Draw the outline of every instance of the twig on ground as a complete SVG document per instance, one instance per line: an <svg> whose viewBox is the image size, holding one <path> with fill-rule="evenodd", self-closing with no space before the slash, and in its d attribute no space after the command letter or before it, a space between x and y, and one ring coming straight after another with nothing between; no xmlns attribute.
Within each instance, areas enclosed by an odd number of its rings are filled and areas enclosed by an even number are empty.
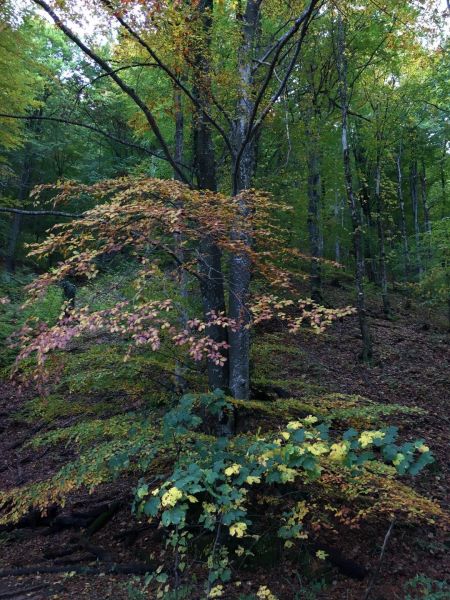
<svg viewBox="0 0 450 600"><path fill-rule="evenodd" d="M40 584L32 586L13 589L7 591L0 594L0 600L11 598L15 596L23 595L38 591L45 587L48 584Z"/></svg>
<svg viewBox="0 0 450 600"><path fill-rule="evenodd" d="M364 596L363 600L368 600L372 591L375 582L380 572L385 551L391 534L395 523L395 518L393 518L384 539L379 558L377 567L374 570Z"/></svg>
<svg viewBox="0 0 450 600"><path fill-rule="evenodd" d="M144 574L153 570L153 566L149 564L123 564L112 563L94 567L77 565L71 566L56 566L52 567L39 565L30 567L25 567L12 569L8 569L0 571L0 578L11 577L18 577L28 575L60 573L70 572L78 574L97 575L104 573L115 574Z"/></svg>

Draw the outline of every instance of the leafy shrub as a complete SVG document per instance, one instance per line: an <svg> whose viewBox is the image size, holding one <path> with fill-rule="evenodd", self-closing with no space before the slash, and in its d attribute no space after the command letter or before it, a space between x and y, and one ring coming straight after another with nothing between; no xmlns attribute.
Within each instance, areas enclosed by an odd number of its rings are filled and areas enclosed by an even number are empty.
<svg viewBox="0 0 450 600"><path fill-rule="evenodd" d="M50 286L44 296L22 310L21 306L25 300L24 286L32 281L28 275L21 273L15 276L4 276L0 280L0 322L0 368L11 366L18 351L9 345L9 337L22 326L27 319L35 319L48 324L55 323L61 311L63 299L61 290L55 286Z"/></svg>
<svg viewBox="0 0 450 600"><path fill-rule="evenodd" d="M395 427L358 432L352 427L342 435L330 434L329 423L312 415L289 421L285 427L273 427L269 419L265 428L227 438L211 435L211 422L216 424L222 415L234 410L233 402L218 390L212 394L187 394L160 418L153 411L122 412L107 418L83 420L70 426L39 434L31 443L36 447L63 443L78 448L78 457L64 466L49 479L0 493L1 523L17 521L31 506L44 510L53 502L64 504L66 497L82 486L91 490L125 472L134 473L142 478L135 491L134 510L138 516L157 520L166 531L168 548L173 549L174 565L164 564L146 583L159 594L171 593L174 586L183 586L190 561L197 560L198 555L192 529L202 531L205 547L200 556L207 564L206 592L217 597L230 579L234 561L251 560L256 543L270 531L278 537L280 549L289 552L305 544L319 523L352 526L363 520L385 518L394 511L414 522L428 522L442 517L438 506L414 493L412 489L396 481L395 474L414 474L434 459L422 440L399 444ZM178 572L178 581L174 584L168 573ZM353 515L341 510L343 506L353 506Z"/></svg>
<svg viewBox="0 0 450 600"><path fill-rule="evenodd" d="M170 534L168 542L176 551L177 560L184 570L191 538L190 527L194 522L213 535L208 561L209 572L207 586L208 597L219 597L222 593L222 586L231 579L231 561L229 550L233 550L239 557L251 552L248 542L258 533L254 529L255 498L265 490L278 490L280 486L298 486L290 501L283 500L284 510L275 511L278 521L278 534L287 549L308 536L306 521L313 508L303 485L320 479L328 464L335 464L346 469L354 480L365 476L365 465L373 461L386 461L394 466L398 474L415 474L434 460L428 448L421 440L400 445L396 443L397 431L394 427L358 433L354 428L349 430L338 440L330 439L328 426L311 415L301 420L289 422L281 431L237 436L233 438L213 438L200 433L191 434L202 426L202 419L198 413L206 410L218 417L225 412L232 410L232 405L219 389L214 394L184 395L178 407L167 413L163 420L163 441L174 446L177 458L170 476L161 476L162 483L156 487L141 481L135 492L135 511L152 519L157 518ZM157 582L167 584L165 579Z"/></svg>
<svg viewBox="0 0 450 600"><path fill-rule="evenodd" d="M407 593L404 600L414 600L418 599L429 600L445 600L450 597L450 584L446 581L442 581L434 580L420 574L407 582L405 586L405 590Z"/></svg>

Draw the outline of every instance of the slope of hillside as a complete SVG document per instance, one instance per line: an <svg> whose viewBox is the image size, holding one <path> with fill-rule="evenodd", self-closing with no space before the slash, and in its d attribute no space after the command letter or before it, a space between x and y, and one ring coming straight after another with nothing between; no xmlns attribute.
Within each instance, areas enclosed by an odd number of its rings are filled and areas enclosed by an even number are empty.
<svg viewBox="0 0 450 600"><path fill-rule="evenodd" d="M282 388L301 406L312 407L320 416L334 410L333 425L338 431L344 424L396 424L405 439L423 438L436 456L436 463L415 478L408 477L406 483L447 511L449 502L448 404L450 353L448 335L438 317L400 297L395 297L395 318L389 321L379 317L376 302L371 307L371 323L377 353L371 365L364 365L358 359L360 341L356 318L347 318L319 336L307 332L292 336L274 326L256 336L253 360L255 389ZM136 483L132 473L110 483L102 484L91 494L82 490L71 494L65 508L50 507L48 515L30 514L16 526L3 525L0 530L0 598L45 598L116 599L153 597L139 594L139 584L130 587L133 576L164 554L161 531L144 522L137 522L130 514L130 490ZM241 584L229 598L252 598L259 586L264 584L280 598L362 599L371 581L371 572L378 571L370 596L373 600L413 598L447 598L442 582L449 576L448 547L442 521L438 527L431 524L409 525L401 521L395 522L387 542L382 563L378 563L382 545L393 516L387 513L384 520L358 524L345 530L323 530L320 534L320 546L327 549L328 558L321 560L312 553L308 555L285 556L273 570L266 569L272 563L271 550L266 548L252 564L242 566L236 579ZM27 445L31 438L59 428L71 427L92 412L93 418L106 419L121 411L139 408L139 390L124 400L119 389L95 394L95 398L77 408L73 395L66 398L69 408L48 402L41 411L39 419L30 420L33 392L29 389L20 395L12 383L4 380L0 389L1 438L0 447L1 490L6 490L48 477L61 466L77 456L77 450L72 441L36 447ZM335 303L344 302L346 295L343 290L329 289ZM259 399L269 407L284 403L275 397ZM199 598L193 581L184 598ZM119 565L124 573L111 573L111 564ZM366 569L366 575L358 580L359 569ZM78 349L78 359L88 350ZM427 585L436 595L426 595ZM249 419L273 418L253 415ZM241 423L245 423L245 413L241 413Z"/></svg>

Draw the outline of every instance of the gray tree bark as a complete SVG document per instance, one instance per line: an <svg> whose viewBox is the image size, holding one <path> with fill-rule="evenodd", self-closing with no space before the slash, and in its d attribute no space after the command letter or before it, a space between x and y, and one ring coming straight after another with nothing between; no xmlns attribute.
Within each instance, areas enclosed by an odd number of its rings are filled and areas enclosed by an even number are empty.
<svg viewBox="0 0 450 600"><path fill-rule="evenodd" d="M343 201L337 191L335 197L335 203L333 209L336 227L335 242L335 261L340 264L341 261L341 243L339 233L340 228L343 227Z"/></svg>
<svg viewBox="0 0 450 600"><path fill-rule="evenodd" d="M195 171L199 188L213 191L217 191L217 181L215 151L210 123L205 116L209 108L211 93L210 68L208 53L194 50L195 78L193 93L200 107L194 114L194 159ZM226 311L221 251L210 236L205 236L201 241L199 250L198 263L199 272L201 276L201 292L204 316L206 320L210 312L218 313ZM208 375L209 385L211 389L219 388L225 390L229 388L228 361L222 367L208 360ZM212 22L213 0L201 0L197 7L198 15L201 20L201 25L209 47L209 38ZM227 342L227 329L217 326L212 326L207 329L206 333L217 343Z"/></svg>
<svg viewBox="0 0 450 600"><path fill-rule="evenodd" d="M365 303L364 280L364 261L362 231L359 209L353 187L353 179L349 144L348 119L349 102L348 97L348 70L346 54L345 31L342 15L338 15L338 40L337 45L339 88L341 111L342 148L344 168L345 186L348 202L350 209L353 231L353 242L356 264L355 280L357 297L357 310L362 339L362 351L361 356L364 361L369 361L373 353L371 336L368 324Z"/></svg>
<svg viewBox="0 0 450 600"><path fill-rule="evenodd" d="M7 272L13 274L16 269L16 256L22 221L22 215L14 213L9 236L7 251L5 259L5 267ZM24 150L24 155L18 193L18 199L21 207L28 196L31 188L32 164L32 150L30 144L27 144Z"/></svg>
<svg viewBox="0 0 450 600"><path fill-rule="evenodd" d="M424 219L424 229L426 233L431 234L431 225L429 209L427 193L427 182L426 169L424 160L422 160L422 167L420 176L421 184L421 192L422 204Z"/></svg>
<svg viewBox="0 0 450 600"><path fill-rule="evenodd" d="M248 326L250 319L247 306L251 276L251 260L245 252L233 252L230 261L229 314L238 324L237 330L229 332L230 386L233 397L240 399L248 399L250 382L249 364L250 352L250 334ZM251 117L254 105L252 96L253 78L252 72L254 48L259 26L260 12L260 0L247 0L245 12L239 16L242 36L238 59L239 79L239 87L237 105L237 115L233 125L233 142L237 153L246 141L248 130L251 125ZM233 196L237 195L242 191L250 188L255 169L256 159L255 137L246 143L239 162L233 169ZM250 217L251 209L242 197L237 204L237 212L235 224L232 234L232 239L246 246L251 246L251 235L245 225Z"/></svg>
<svg viewBox="0 0 450 600"><path fill-rule="evenodd" d="M402 241L403 252L403 256L405 279L409 276L411 268L410 262L409 247L406 223L405 208L403 193L403 181L401 165L402 146L400 144L399 152L396 158L397 170L397 197L400 219L400 229Z"/></svg>
<svg viewBox="0 0 450 600"><path fill-rule="evenodd" d="M366 227L367 231L370 232L375 228L375 222L373 216L373 211L372 200L368 178L366 174L370 172L371 167L364 148L355 128L354 133L353 155L355 162L355 172L358 183L358 194L361 217L360 219L362 228ZM363 242L364 264L365 274L370 282L378 284L379 280L378 265L371 241L371 235L363 236Z"/></svg>
<svg viewBox="0 0 450 600"><path fill-rule="evenodd" d="M308 172L307 181L308 207L308 212L307 221L309 238L310 252L312 257L310 274L311 282L311 296L314 301L320 303L322 300L322 288L321 265L320 261L321 253L320 218L321 181L320 172L320 162L319 151L317 145L317 135L312 129L307 127L308 140L307 153L307 168Z"/></svg>
<svg viewBox="0 0 450 600"><path fill-rule="evenodd" d="M428 201L427 188L427 179L425 162L422 158L421 165L420 179L421 187L421 195L424 225L424 229L426 246L426 261L430 261L432 253L431 242L431 225Z"/></svg>
<svg viewBox="0 0 450 600"><path fill-rule="evenodd" d="M390 305L388 293L387 267L386 262L385 233L383 220L384 204L381 191L381 159L380 152L377 152L377 156L375 174L375 194L377 213L377 229L379 245L379 265L381 292L383 305L383 311L386 317L390 312Z"/></svg>
<svg viewBox="0 0 450 600"><path fill-rule="evenodd" d="M174 100L175 116L174 157L175 161L180 164L183 164L184 144L184 119L181 93L175 86L173 96ZM187 328L188 314L186 309L186 305L188 298L188 274L184 268L181 266L178 270L178 282L180 290L180 296L182 304L180 314L180 323L183 328ZM185 368L182 362L177 361L175 365L175 385L178 393L183 394L186 388ZM174 239L175 253L180 265L183 265L185 259L185 255L183 247L183 236L179 233L174 233ZM173 170L173 179L180 180L179 174ZM181 208L184 204L180 201L176 205Z"/></svg>
<svg viewBox="0 0 450 600"><path fill-rule="evenodd" d="M442 212L441 214L442 218L447 217L447 184L446 186L447 179L446 164L447 150L447 139L444 140L442 147L442 153L440 163L440 175L442 208Z"/></svg>
<svg viewBox="0 0 450 600"><path fill-rule="evenodd" d="M419 213L418 188L418 179L417 160L413 159L411 163L410 168L410 187L412 206L414 229L416 248L416 256L417 270L420 276L423 271L420 247L420 236Z"/></svg>

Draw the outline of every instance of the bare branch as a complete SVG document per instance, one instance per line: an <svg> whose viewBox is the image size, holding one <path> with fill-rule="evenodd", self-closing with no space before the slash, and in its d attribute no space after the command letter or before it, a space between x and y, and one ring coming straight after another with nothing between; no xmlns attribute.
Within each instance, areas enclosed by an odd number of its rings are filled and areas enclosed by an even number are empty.
<svg viewBox="0 0 450 600"><path fill-rule="evenodd" d="M143 62L145 63L134 63L129 65L125 65L112 70L115 73L132 68L157 66L156 63ZM93 84L102 78L111 76L109 73L102 73L85 84L80 87L77 92L78 95L87 87Z"/></svg>
<svg viewBox="0 0 450 600"><path fill-rule="evenodd" d="M361 114L348 109L347 114L358 118L366 121L367 122L372 123L371 119ZM332 105L342 111L342 106L334 99L330 96L327 96Z"/></svg>
<svg viewBox="0 0 450 600"><path fill-rule="evenodd" d="M248 135L253 136L256 131L274 104L278 99L282 93L292 72L298 57L299 52L313 13L317 6L320 0L311 0L309 7L295 20L293 27L280 38L278 45L269 67L266 77L255 101L252 115L250 121ZM279 57L282 51L290 39L299 31L300 27L302 28L300 37L296 44L296 48L285 75L278 88L254 125L258 109L262 101L267 88L272 78Z"/></svg>
<svg viewBox="0 0 450 600"><path fill-rule="evenodd" d="M379 574L381 569L383 559L387 544L393 529L395 521L395 518L393 518L388 529L384 539L379 558L377 566L373 573L366 591L364 596L364 600L368 600L371 594L372 589L374 585L375 581Z"/></svg>
<svg viewBox="0 0 450 600"><path fill-rule="evenodd" d="M25 210L13 208L5 207L0 207L0 213L9 213L30 216L56 216L72 218L83 218L84 215L81 213L68 213L63 211L45 210Z"/></svg>
<svg viewBox="0 0 450 600"><path fill-rule="evenodd" d="M70 39L88 56L106 72L113 80L134 102L141 110L144 114L149 124L161 147L164 154L174 170L185 183L189 183L183 172L175 161L151 111L135 90L125 83L109 65L109 64L91 49L87 47L75 33L65 25L49 5L43 0L31 0L36 4L42 7L49 15L65 35Z"/></svg>
<svg viewBox="0 0 450 600"><path fill-rule="evenodd" d="M205 109L202 104L164 62L159 57L151 47L123 18L119 13L113 12L113 15L126 31L146 50L156 63L168 76L174 83L203 114L215 129L219 132L231 153L233 152L231 142L227 134L220 125ZM113 10L113 8L109 0L101 0L104 5ZM220 104L216 103L217 108L221 110ZM224 117L228 116L224 112Z"/></svg>
<svg viewBox="0 0 450 600"><path fill-rule="evenodd" d="M251 72L255 73L258 68L262 65L270 66L270 64L267 60L270 56L276 49L280 41L278 40L267 49L261 57L253 60L257 63ZM273 34L272 39L274 39L287 25L293 21L291 17L279 27Z"/></svg>
<svg viewBox="0 0 450 600"><path fill-rule="evenodd" d="M84 128L99 134L113 141L146 153L161 160L168 160L166 156L162 156L144 147L134 143L123 140L101 129L91 125L58 117L54 117L37 115L15 115L4 113L0 113L0 118L5 118L25 120L39 120L48 121L66 124ZM184 166L182 163L176 163Z"/></svg>
<svg viewBox="0 0 450 600"><path fill-rule="evenodd" d="M448 110L444 108L426 100L423 100L424 103L446 114L450 114L450 110Z"/></svg>
<svg viewBox="0 0 450 600"><path fill-rule="evenodd" d="M294 22L293 26L279 39L274 49L272 58L263 83L260 88L254 103L252 113L250 117L247 132L245 138L238 151L235 161L234 170L237 175L241 158L246 147L256 133L272 107L283 92L297 60L303 41L313 13L321 4L321 0L311 0L309 5L303 12ZM268 86L273 76L279 57L286 45L301 28L301 33L295 51L284 77L277 90L273 95L257 120L256 119L259 107L263 99Z"/></svg>

